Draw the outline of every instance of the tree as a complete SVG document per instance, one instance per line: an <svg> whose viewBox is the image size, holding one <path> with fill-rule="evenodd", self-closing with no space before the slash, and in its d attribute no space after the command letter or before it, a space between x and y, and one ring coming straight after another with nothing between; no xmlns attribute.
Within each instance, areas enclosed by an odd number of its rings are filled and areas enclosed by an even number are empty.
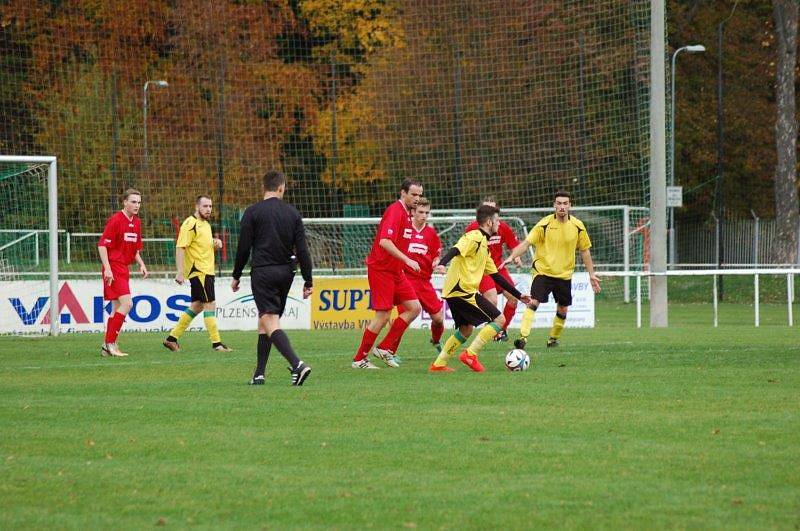
<svg viewBox="0 0 800 531"><path fill-rule="evenodd" d="M795 95L795 74L797 54L798 8L797 0L773 0L773 10L777 42L776 88L777 116L775 128L776 132L777 163L774 176L775 210L778 229L778 234L775 260L780 263L797 263L798 231L800 227L800 206L798 202L797 179L797 125Z"/></svg>

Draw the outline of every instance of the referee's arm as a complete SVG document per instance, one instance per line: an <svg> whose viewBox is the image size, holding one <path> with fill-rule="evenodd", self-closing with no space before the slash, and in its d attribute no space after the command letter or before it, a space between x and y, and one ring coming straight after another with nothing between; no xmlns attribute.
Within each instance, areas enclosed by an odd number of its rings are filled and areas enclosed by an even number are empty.
<svg viewBox="0 0 800 531"><path fill-rule="evenodd" d="M304 227L302 218L298 217L295 225L294 238L294 244L296 256L300 266L302 276L304 280L304 288L310 288L313 286L312 271L312 262L310 254L308 250Z"/></svg>
<svg viewBox="0 0 800 531"><path fill-rule="evenodd" d="M246 211L241 221L240 228L240 235L237 250L235 263L232 275L233 279L232 284L232 290L237 292L239 285L239 280L242 276L243 270L249 259L251 250L253 233L249 213Z"/></svg>

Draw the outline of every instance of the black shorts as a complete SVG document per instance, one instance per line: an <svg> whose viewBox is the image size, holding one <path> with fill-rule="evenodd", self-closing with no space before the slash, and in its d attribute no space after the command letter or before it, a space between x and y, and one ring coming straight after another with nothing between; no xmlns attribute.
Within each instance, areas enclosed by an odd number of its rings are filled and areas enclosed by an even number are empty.
<svg viewBox="0 0 800 531"><path fill-rule="evenodd" d="M191 301L196 302L197 301L206 303L215 302L215 292L214 275L208 275L202 274L200 275L189 279L191 290Z"/></svg>
<svg viewBox="0 0 800 531"><path fill-rule="evenodd" d="M285 309L286 303L295 273L294 268L290 265L282 265L278 266L265 266L254 268L251 272L251 286L254 299L259 315L270 314L281 316Z"/></svg>
<svg viewBox="0 0 800 531"><path fill-rule="evenodd" d="M447 297L444 299L447 303L456 326L471 325L475 326L494 321L497 317L501 315L501 311L496 307L482 295L479 292L468 297Z"/></svg>
<svg viewBox="0 0 800 531"><path fill-rule="evenodd" d="M549 299L549 294L552 293L558 306L570 306L572 303L571 284L571 280L561 279L538 274L533 277L531 288L531 297L541 303L546 303Z"/></svg>

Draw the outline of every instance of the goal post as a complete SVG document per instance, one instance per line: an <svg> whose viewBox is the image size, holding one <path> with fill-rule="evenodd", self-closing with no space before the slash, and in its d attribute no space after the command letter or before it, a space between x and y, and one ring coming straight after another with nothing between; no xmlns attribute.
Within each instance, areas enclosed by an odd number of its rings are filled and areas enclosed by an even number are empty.
<svg viewBox="0 0 800 531"><path fill-rule="evenodd" d="M0 171L3 165L19 164L26 168L34 167L38 165L47 166L47 193L48 243L48 269L50 308L50 335L57 336L59 332L59 320L58 287L59 271L58 261L59 257L58 244L58 223L57 160L56 156L22 156L0 155ZM37 229L38 227L20 227L19 229Z"/></svg>

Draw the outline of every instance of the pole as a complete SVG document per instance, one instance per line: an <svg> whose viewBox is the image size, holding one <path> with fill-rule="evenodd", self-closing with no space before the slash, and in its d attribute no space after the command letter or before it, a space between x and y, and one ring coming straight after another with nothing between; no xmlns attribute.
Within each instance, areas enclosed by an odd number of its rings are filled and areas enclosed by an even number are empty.
<svg viewBox="0 0 800 531"><path fill-rule="evenodd" d="M49 164L48 173L48 214L49 248L50 286L50 334L56 337L59 333L59 323L60 325L58 286L59 282L58 277L58 219L57 196L57 162L54 158Z"/></svg>
<svg viewBox="0 0 800 531"><path fill-rule="evenodd" d="M224 229L224 148L225 120L225 95L226 59L224 52L220 60L219 85L219 96L217 146L217 166L218 196L219 228Z"/></svg>
<svg viewBox="0 0 800 531"><path fill-rule="evenodd" d="M676 133L675 124L675 88L676 60L679 53L686 48L685 46L676 50L672 55L671 68L671 88L670 92L671 96L670 115L670 161L669 186L674 186L675 182L675 137ZM674 207L670 206L669 209L668 237L669 243L669 262L674 268L675 260L675 238L674 215Z"/></svg>
<svg viewBox="0 0 800 531"><path fill-rule="evenodd" d="M722 221L724 208L723 204L724 200L723 187L723 152L724 132L723 91L722 49L724 21L719 24L717 29L718 51L717 94L717 156L716 169L717 177L715 189L715 205L717 228L717 269L721 268L721 264L724 256L724 245L721 237L722 231L720 225ZM719 298L724 300L724 280L720 276L719 289Z"/></svg>
<svg viewBox="0 0 800 531"><path fill-rule="evenodd" d="M651 75L650 108L650 222L650 272L655 273L666 272L666 186L665 97L665 70L664 59L665 53L664 0L651 0L650 41L650 71ZM651 277L650 308L650 327L668 327L668 312L667 279L666 275L656 275Z"/></svg>
<svg viewBox="0 0 800 531"><path fill-rule="evenodd" d="M332 56L331 61L332 91L332 126L331 139L332 159L331 172L333 193L336 194L336 184L337 178L336 171L338 150L337 129L337 89L336 66L336 61L335 56ZM334 200L331 205L336 205L340 202ZM335 215L342 214L337 209ZM338 208L338 205L333 208Z"/></svg>
<svg viewBox="0 0 800 531"><path fill-rule="evenodd" d="M144 153L143 162L143 166L146 174L148 163L148 154L147 131L147 94L148 86L150 82L148 81L144 84L143 93L143 136L144 134L143 143Z"/></svg>

